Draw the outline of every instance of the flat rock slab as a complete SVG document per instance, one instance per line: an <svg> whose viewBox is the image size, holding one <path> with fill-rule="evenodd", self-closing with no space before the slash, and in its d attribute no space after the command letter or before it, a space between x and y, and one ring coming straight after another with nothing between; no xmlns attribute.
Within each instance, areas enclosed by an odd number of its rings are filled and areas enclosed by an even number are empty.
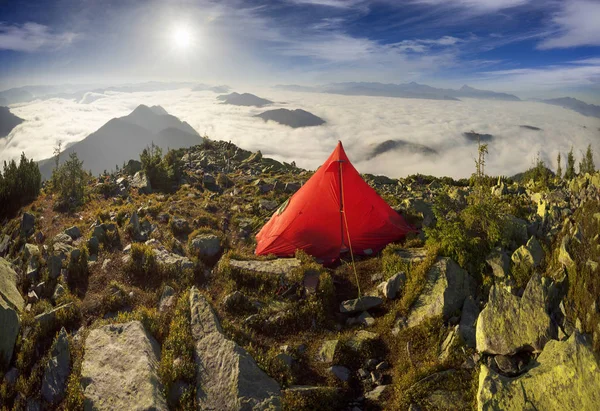
<svg viewBox="0 0 600 411"><path fill-rule="evenodd" d="M81 374L81 381L83 389L85 410L168 410L166 400L163 394L163 388L158 376L158 372L160 357L160 346L152 336L147 332L139 321L133 321L128 323L107 325L90 331L85 344L85 351Z"/></svg>
<svg viewBox="0 0 600 411"><path fill-rule="evenodd" d="M480 314L476 326L476 345L477 351L491 354L512 355L523 349L530 350L537 352L541 351L545 343L552 338L556 332L547 310L550 296L548 290L549 286L547 278L543 278L538 274L534 274L527 285L522 297L520 298L512 294L506 289L496 286L492 286L487 304Z"/></svg>
<svg viewBox="0 0 600 411"><path fill-rule="evenodd" d="M357 299L343 301L340 305L340 312L350 314L366 311L373 308L380 306L384 301L380 298L375 296L364 296Z"/></svg>
<svg viewBox="0 0 600 411"><path fill-rule="evenodd" d="M433 265L426 275L426 283L423 291L414 303L407 320L407 326L413 327L430 318L441 316L446 320L454 313L462 308L464 301L468 296L473 294L474 288L474 281L469 274L456 263L452 259L444 257L445 258L438 258L437 262Z"/></svg>
<svg viewBox="0 0 600 411"><path fill-rule="evenodd" d="M564 341L553 340L547 343L543 351L537 359L537 365L524 374L513 378L502 376L483 364L479 376L479 387L477 396L478 410L596 410L600 401L600 370L599 365L590 346L580 334L574 332L568 340Z"/></svg>
<svg viewBox="0 0 600 411"><path fill-rule="evenodd" d="M423 261L427 257L427 252L426 248L409 248L405 249L400 249L395 252L404 262L411 264L417 264Z"/></svg>
<svg viewBox="0 0 600 411"><path fill-rule="evenodd" d="M251 356L234 342L225 338L218 320L214 312L209 304L196 288L192 288L190 292L190 301L192 334L195 341L195 347L197 367L197 387L196 398L199 409L212 410L268 410L281 408L281 393L278 383L261 370Z"/></svg>
<svg viewBox="0 0 600 411"><path fill-rule="evenodd" d="M12 356L15 343L19 332L20 326L19 312L23 309L25 301L20 294L16 285L17 275L8 261L0 257L0 362L8 364Z"/></svg>
<svg viewBox="0 0 600 411"><path fill-rule="evenodd" d="M299 267L301 264L300 260L293 258L284 258L280 259L268 260L263 261L255 260L241 260L229 259L229 265L234 268L267 274L280 275L286 275L293 269Z"/></svg>

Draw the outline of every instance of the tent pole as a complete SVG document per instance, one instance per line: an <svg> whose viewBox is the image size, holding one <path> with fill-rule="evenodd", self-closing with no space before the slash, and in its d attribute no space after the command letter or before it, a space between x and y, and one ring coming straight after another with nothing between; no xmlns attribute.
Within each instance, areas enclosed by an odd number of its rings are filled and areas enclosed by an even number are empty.
<svg viewBox="0 0 600 411"><path fill-rule="evenodd" d="M352 265L357 285L358 293L358 298L361 299L361 291L359 279L357 273L356 266L353 253L349 230L344 205L343 175L342 161L340 161L339 164L340 190L341 194L340 199L340 211L342 215L343 221L346 228L346 232L348 239L348 244L351 256ZM342 234L343 232L343 226L342 228ZM342 235L342 241L343 239L343 233Z"/></svg>

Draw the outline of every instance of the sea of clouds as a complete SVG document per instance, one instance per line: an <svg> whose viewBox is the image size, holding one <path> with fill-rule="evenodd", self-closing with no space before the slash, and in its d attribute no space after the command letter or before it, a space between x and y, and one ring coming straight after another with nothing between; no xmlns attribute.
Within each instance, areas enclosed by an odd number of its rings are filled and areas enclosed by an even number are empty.
<svg viewBox="0 0 600 411"><path fill-rule="evenodd" d="M217 101L215 93L209 91L195 92L188 89L167 91L126 93L114 92L86 94L80 101L55 98L11 106L11 111L26 121L15 128L7 138L0 140L0 161L16 158L24 151L28 157L40 160L51 156L57 140L62 140L64 147L86 137L112 118L127 115L140 104L161 105L170 113L187 122L201 134L215 139L230 141L248 150L261 150L264 155L288 162L295 161L298 166L314 169L322 163L334 148L338 140L342 141L351 160L360 172L400 177L416 173L467 178L474 170L474 160L477 150L476 144L466 139L462 133L472 131L494 135L494 139L489 145L486 173L496 175L513 175L531 166L537 154L554 169L558 152L566 154L573 144L577 158L590 142L600 158L600 119L589 117L558 107L536 102L512 102L477 100L445 101L290 92L276 89L237 89L238 93L249 92L276 102L273 106L262 108L225 105ZM266 110L279 107L304 109L328 121L324 126L296 129L252 117ZM430 157L396 151L386 153L370 160L365 160L373 145L391 139L400 139L425 145L437 150L439 155ZM542 131L523 129L520 125L538 126Z"/></svg>

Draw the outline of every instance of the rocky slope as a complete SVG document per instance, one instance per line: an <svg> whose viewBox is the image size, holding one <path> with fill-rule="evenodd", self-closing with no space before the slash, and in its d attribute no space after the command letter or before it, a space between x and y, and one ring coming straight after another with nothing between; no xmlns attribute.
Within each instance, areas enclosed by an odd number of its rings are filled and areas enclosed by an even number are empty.
<svg viewBox="0 0 600 411"><path fill-rule="evenodd" d="M597 352L600 347L599 279L600 174L580 176L570 181L549 183L501 181L485 190L509 222L510 233L487 253L475 228L436 240L443 225L482 194L467 182L418 175L400 179L366 175L365 180L422 232L400 244L391 244L379 255L356 260L356 277L347 258L337 265L324 268L302 253L290 259L255 258L253 237L274 211L310 177L311 172L252 153L225 142L209 141L179 152L184 172L175 191L157 192L141 172L131 176L124 171L89 182L87 203L70 214L54 212L55 196L47 186L38 199L3 224L0 234L0 328L0 378L0 404L10 409L286 409L291 410L450 409L595 409L600 389ZM440 215L440 206L453 206Z"/></svg>

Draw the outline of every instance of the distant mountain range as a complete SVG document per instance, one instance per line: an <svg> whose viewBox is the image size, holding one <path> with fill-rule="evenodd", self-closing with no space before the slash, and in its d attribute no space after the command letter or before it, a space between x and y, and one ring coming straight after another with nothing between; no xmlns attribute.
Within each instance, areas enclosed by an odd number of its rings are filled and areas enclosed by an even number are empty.
<svg viewBox="0 0 600 411"><path fill-rule="evenodd" d="M325 124L325 120L311 113L301 109L290 110L281 108L281 109L270 110L257 115L254 117L259 117L266 121L270 120L294 128L317 126Z"/></svg>
<svg viewBox="0 0 600 411"><path fill-rule="evenodd" d="M240 94L236 92L226 95L221 95L216 98L226 104L242 106L251 106L262 107L266 105L272 104L273 102L269 100L261 98L253 94L247 93Z"/></svg>
<svg viewBox="0 0 600 411"><path fill-rule="evenodd" d="M309 87L294 85L282 85L276 86L276 88L292 91L330 93L335 94L352 95L375 96L409 98L443 100L458 100L461 98L472 98L509 101L521 101L518 97L510 94L476 89L466 85L457 90L437 88L415 82L400 84L386 84L374 82L348 82L344 83L336 83L314 87Z"/></svg>
<svg viewBox="0 0 600 411"><path fill-rule="evenodd" d="M215 86L211 86L206 84L199 84L193 88L192 91L212 91L216 93L226 93L230 91L230 87L226 85Z"/></svg>
<svg viewBox="0 0 600 411"><path fill-rule="evenodd" d="M542 100L539 100L547 104L556 105L568 109L575 111L583 115L592 117L596 117L600 118L600 106L589 104L577 99L569 97L563 97L559 98Z"/></svg>
<svg viewBox="0 0 600 411"><path fill-rule="evenodd" d="M25 121L12 113L11 113L8 107L0 107L0 138L6 137L12 130L15 127Z"/></svg>
<svg viewBox="0 0 600 411"><path fill-rule="evenodd" d="M143 149L153 143L164 150L188 147L200 144L201 140L200 136L190 125L167 113L165 109L159 106L149 107L141 104L133 112L126 116L112 119L95 132L64 150L60 155L60 163L66 161L71 153L76 152L79 159L84 161L83 167L96 175L122 164L130 159L138 159ZM40 170L44 179L50 178L55 164L54 158L49 158L39 162Z"/></svg>
<svg viewBox="0 0 600 411"><path fill-rule="evenodd" d="M394 151L406 154L418 154L424 156L433 156L439 153L434 149L421 144L411 142L403 140L387 140L381 143L371 144L368 151L366 158L368 160L372 159L380 155L390 151Z"/></svg>

